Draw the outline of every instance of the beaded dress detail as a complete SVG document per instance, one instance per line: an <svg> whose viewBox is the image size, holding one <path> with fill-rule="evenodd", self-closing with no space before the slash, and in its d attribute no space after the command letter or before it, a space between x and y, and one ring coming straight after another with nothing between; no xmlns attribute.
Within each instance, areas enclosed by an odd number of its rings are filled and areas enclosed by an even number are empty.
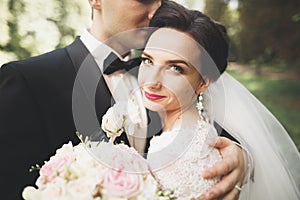
<svg viewBox="0 0 300 200"><path fill-rule="evenodd" d="M201 173L207 168L211 167L217 162L221 160L221 156L218 150L207 145L206 140L207 138L217 136L216 131L212 125L203 120L199 120L197 125L188 129L181 129L163 132L160 136L156 136L152 138L148 152L148 160L150 164L150 167L152 162L152 170L155 177L164 189L173 189L176 197L181 200L187 200L199 198L208 190L218 182L220 178L211 179L207 180L202 178Z"/></svg>

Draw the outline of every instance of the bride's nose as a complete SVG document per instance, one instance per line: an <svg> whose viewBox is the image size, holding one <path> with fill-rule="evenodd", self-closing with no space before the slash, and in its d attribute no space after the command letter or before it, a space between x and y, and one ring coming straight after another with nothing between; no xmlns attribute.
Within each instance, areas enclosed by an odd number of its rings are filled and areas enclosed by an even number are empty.
<svg viewBox="0 0 300 200"><path fill-rule="evenodd" d="M161 74L162 72L160 68L161 67L153 67L151 71L148 71L147 78L148 76L147 80L148 84L147 82L149 88L152 89L160 89L162 86L162 81L163 75Z"/></svg>
<svg viewBox="0 0 300 200"><path fill-rule="evenodd" d="M149 84L148 88L151 90L157 90L162 88L162 85L160 81L155 81L157 82L153 82Z"/></svg>

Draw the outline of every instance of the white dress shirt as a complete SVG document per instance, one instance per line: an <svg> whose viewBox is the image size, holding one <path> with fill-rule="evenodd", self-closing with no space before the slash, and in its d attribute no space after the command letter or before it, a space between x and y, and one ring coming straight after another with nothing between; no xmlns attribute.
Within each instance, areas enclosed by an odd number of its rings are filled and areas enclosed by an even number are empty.
<svg viewBox="0 0 300 200"><path fill-rule="evenodd" d="M132 135L126 134L131 146L135 147L138 152L143 153L145 148L147 136L147 116L145 108L143 103L142 96L137 80L137 78L124 70L120 70L113 73L109 75L103 74L103 62L111 52L113 52L122 59L120 55L110 47L96 39L88 30L84 30L80 38L83 43L87 48L91 54L94 58L97 64L101 71L109 89L115 101L115 102L122 101L127 101L130 99L137 103L140 112L141 122Z"/></svg>

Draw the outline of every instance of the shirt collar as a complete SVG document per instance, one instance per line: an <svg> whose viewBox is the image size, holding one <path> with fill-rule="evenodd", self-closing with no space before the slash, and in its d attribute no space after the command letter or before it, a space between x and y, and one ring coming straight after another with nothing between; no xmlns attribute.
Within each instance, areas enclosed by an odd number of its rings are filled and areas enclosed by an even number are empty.
<svg viewBox="0 0 300 200"><path fill-rule="evenodd" d="M97 47L103 44L103 43L98 40L86 29L84 29L80 37L80 39L86 47L87 47L88 51L92 53Z"/></svg>
<svg viewBox="0 0 300 200"><path fill-rule="evenodd" d="M119 54L110 47L95 38L88 30L89 29L85 29L80 37L80 39L83 43L94 58L98 65L101 71L103 72L103 62L106 57L112 52L113 52L118 56L120 57Z"/></svg>

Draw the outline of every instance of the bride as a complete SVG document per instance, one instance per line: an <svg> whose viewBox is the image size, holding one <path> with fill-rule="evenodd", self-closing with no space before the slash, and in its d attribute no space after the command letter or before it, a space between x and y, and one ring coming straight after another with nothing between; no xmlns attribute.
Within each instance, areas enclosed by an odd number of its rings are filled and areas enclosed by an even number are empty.
<svg viewBox="0 0 300 200"><path fill-rule="evenodd" d="M219 179L208 180L201 178L200 173L206 168L213 165L221 159L219 152L206 144L212 144L218 133L214 126L215 122L237 139L239 143L249 153L245 157L253 166L254 171L246 176L243 187L235 186L240 192L240 199L300 199L299 189L300 185L300 159L298 151L290 138L282 126L264 106L241 85L228 74L224 72L227 66L228 46L228 40L225 28L198 11L191 11L175 4L168 6L163 6L152 21L152 26L157 27L150 36L142 55L142 62L140 66L138 78L142 91L145 107L159 114L162 124L162 133L151 140L147 158L152 169L154 175L163 187L173 189L178 199L201 199L203 194Z"/></svg>

